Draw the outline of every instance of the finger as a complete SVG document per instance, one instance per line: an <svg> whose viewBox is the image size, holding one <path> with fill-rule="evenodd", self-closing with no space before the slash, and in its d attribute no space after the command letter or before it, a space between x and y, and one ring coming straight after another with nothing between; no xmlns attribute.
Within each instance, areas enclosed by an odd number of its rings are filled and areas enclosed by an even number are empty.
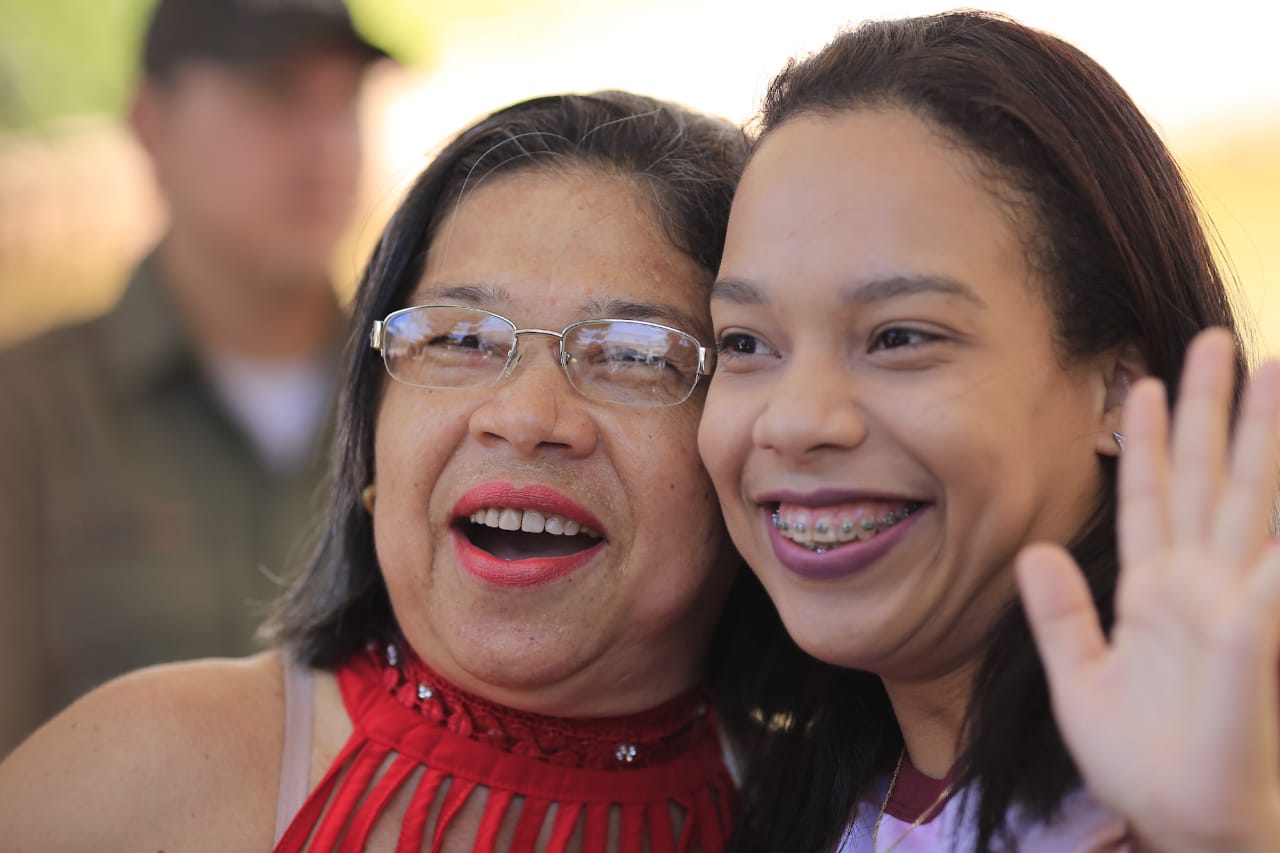
<svg viewBox="0 0 1280 853"><path fill-rule="evenodd" d="M1164 386L1158 379L1142 379L1132 387L1124 407L1122 428L1126 437L1126 445L1119 462L1117 523L1118 545L1122 564L1128 569L1141 563L1145 557L1166 546L1169 539L1167 431L1167 407Z"/></svg>
<svg viewBox="0 0 1280 853"><path fill-rule="evenodd" d="M1249 611L1238 621L1244 625L1246 630L1253 632L1257 640L1267 645L1265 652L1269 666L1274 667L1280 644L1280 543L1273 540L1264 545L1255 570L1249 578L1245 591L1245 599Z"/></svg>
<svg viewBox="0 0 1280 853"><path fill-rule="evenodd" d="M1018 556L1015 569L1023 603L1036 645L1044 665L1052 693L1059 696L1071 695L1087 677L1089 669L1106 654L1106 642L1085 579L1071 556L1057 545L1040 544L1027 547Z"/></svg>
<svg viewBox="0 0 1280 853"><path fill-rule="evenodd" d="M1213 717L1247 729L1250 716L1260 723L1244 740L1251 751L1275 755L1278 732L1276 722L1280 717L1280 693L1277 689L1277 662L1280 655L1280 547L1270 542L1261 552L1255 571L1249 575L1234 608L1225 614L1226 618L1209 637L1218 648L1207 670L1203 703L1205 712ZM1244 769L1253 755L1241 755L1237 765ZM1273 758L1268 764L1266 778L1274 778L1275 767Z"/></svg>
<svg viewBox="0 0 1280 853"><path fill-rule="evenodd" d="M1189 349L1180 387L1172 429L1170 500L1173 540L1183 542L1201 542L1210 529L1225 466L1229 411L1233 380L1234 339L1223 329L1209 329L1196 336Z"/></svg>
<svg viewBox="0 0 1280 853"><path fill-rule="evenodd" d="M1211 541L1216 553L1241 566L1252 564L1267 538L1274 510L1280 467L1280 362L1270 361L1259 367L1246 390L1234 438L1228 479L1224 486L1224 495L1215 522Z"/></svg>

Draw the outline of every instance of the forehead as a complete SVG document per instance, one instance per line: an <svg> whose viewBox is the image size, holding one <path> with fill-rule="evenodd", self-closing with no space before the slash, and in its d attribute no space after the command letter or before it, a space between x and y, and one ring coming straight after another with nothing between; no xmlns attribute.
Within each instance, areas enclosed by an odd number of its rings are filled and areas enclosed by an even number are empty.
<svg viewBox="0 0 1280 853"><path fill-rule="evenodd" d="M744 261L772 268L732 272L753 277L794 275L819 267L839 271L847 277L882 276L906 273L956 275L958 265L979 270L1011 265L1023 273L1023 246L1013 210L996 195L974 156L951 141L926 121L903 109L850 110L829 116L805 116L789 120L766 136L749 164L733 205L724 264L730 268Z"/></svg>
<svg viewBox="0 0 1280 853"><path fill-rule="evenodd" d="M479 284L499 294L512 305L530 309L562 309L604 299L668 304L702 322L711 275L672 243L658 219L652 196L626 177L589 170L556 168L523 171L487 180L466 192L442 221L429 248L426 265L414 298L445 288Z"/></svg>
<svg viewBox="0 0 1280 853"><path fill-rule="evenodd" d="M237 64L210 60L194 59L184 64L177 72L175 79L178 91L212 97L242 93L257 93L273 95L281 100L296 100L319 90L351 98L356 97L365 69L363 57L344 45L319 43L301 47L277 57L262 61Z"/></svg>

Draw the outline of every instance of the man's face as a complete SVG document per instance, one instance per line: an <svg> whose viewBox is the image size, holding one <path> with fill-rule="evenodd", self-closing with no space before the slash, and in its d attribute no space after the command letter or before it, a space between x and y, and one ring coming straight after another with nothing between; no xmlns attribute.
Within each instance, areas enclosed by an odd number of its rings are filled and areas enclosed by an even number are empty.
<svg viewBox="0 0 1280 853"><path fill-rule="evenodd" d="M357 104L364 64L354 52L339 48L316 48L267 65L239 67L194 62L183 67L169 84L148 84L141 97L144 118L137 122L170 208L175 229L207 250L231 258L263 275L289 278L327 273L334 246L346 225L354 204L361 158Z"/></svg>

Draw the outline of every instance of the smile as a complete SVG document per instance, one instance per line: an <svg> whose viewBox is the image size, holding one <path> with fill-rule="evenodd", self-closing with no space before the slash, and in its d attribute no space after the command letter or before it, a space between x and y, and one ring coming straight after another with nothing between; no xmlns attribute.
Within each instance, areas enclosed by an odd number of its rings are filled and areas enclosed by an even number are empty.
<svg viewBox="0 0 1280 853"><path fill-rule="evenodd" d="M471 544L503 560L514 561L550 557L570 556L594 546L603 538L600 533L572 519L559 515L526 508L512 507L489 507L473 511L462 531Z"/></svg>
<svg viewBox="0 0 1280 853"><path fill-rule="evenodd" d="M811 581L837 580L865 570L895 549L928 513L932 504L913 499L860 495L844 492L827 491L803 495L781 495L759 504L771 547L780 564L794 574Z"/></svg>
<svg viewBox="0 0 1280 853"><path fill-rule="evenodd" d="M491 483L468 491L455 507L452 534L459 561L466 571L484 581L504 586L528 586L552 581L577 571L593 559L606 543L598 521L568 497L550 488L538 486L516 488L506 483Z"/></svg>
<svg viewBox="0 0 1280 853"><path fill-rule="evenodd" d="M826 508L792 507L782 504L772 513L772 523L783 537L817 553L824 553L847 543L866 541L879 535L908 518L922 506L916 502L904 502L897 506L860 505L838 509Z"/></svg>
<svg viewBox="0 0 1280 853"><path fill-rule="evenodd" d="M528 533L543 533L573 537L579 534L594 539L601 539L601 534L593 529L581 525L576 521L559 515L546 513L535 510L509 507L491 507L474 511L469 519L472 524L508 531L520 531Z"/></svg>

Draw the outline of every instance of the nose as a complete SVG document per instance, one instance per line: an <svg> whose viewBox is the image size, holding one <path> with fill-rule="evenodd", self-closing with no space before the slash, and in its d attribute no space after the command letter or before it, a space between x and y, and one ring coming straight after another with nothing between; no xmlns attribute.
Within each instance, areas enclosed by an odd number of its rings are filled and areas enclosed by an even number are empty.
<svg viewBox="0 0 1280 853"><path fill-rule="evenodd" d="M809 458L828 450L850 450L861 444L869 433L864 410L859 404L856 381L849 371L825 359L809 366L801 361L794 361L790 369L781 374L769 390L766 404L753 425L752 436L755 445L795 460Z"/></svg>
<svg viewBox="0 0 1280 853"><path fill-rule="evenodd" d="M353 167L358 169L362 153L358 117L354 103L348 107L338 106L322 110L313 110L310 125L310 143L316 160L330 169L349 169Z"/></svg>
<svg viewBox="0 0 1280 853"><path fill-rule="evenodd" d="M594 450L599 440L598 428L588 402L572 388L559 362L560 349L557 338L551 337L543 342L533 335L520 337L511 371L489 390L489 397L472 412L469 425L472 436L487 444L507 444L525 459L550 450L572 458L586 457Z"/></svg>

